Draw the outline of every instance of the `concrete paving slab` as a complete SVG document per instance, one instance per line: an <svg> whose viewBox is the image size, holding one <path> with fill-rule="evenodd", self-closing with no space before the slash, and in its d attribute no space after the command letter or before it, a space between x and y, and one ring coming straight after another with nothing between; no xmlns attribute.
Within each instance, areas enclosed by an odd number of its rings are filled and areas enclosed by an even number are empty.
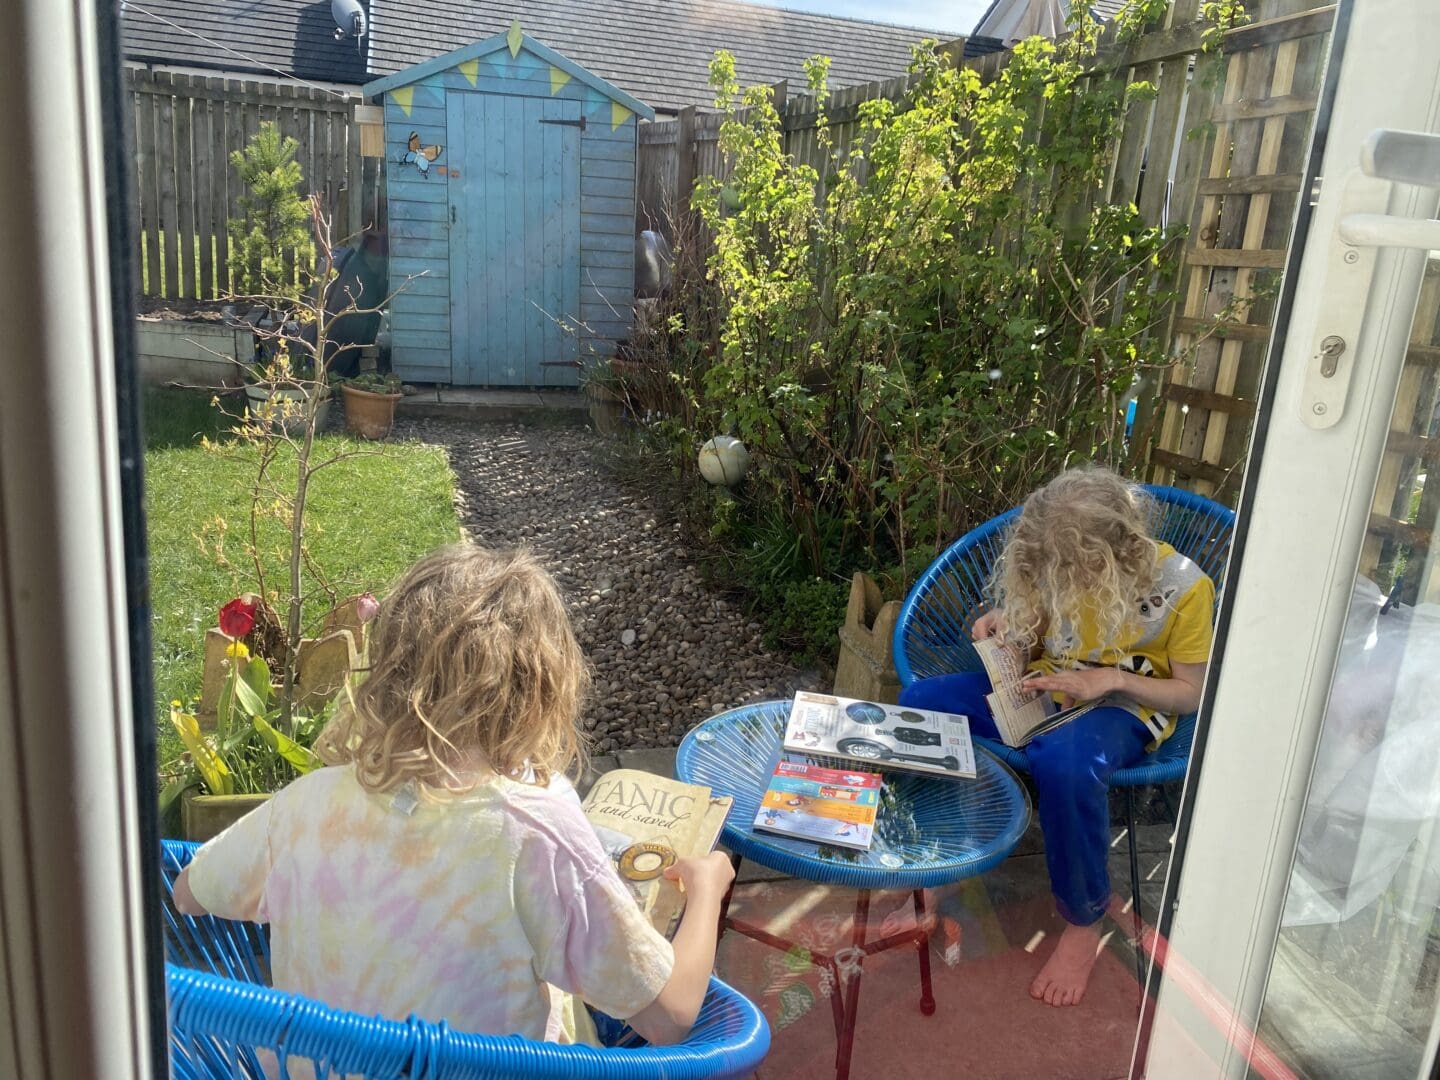
<svg viewBox="0 0 1440 1080"><path fill-rule="evenodd" d="M653 749L633 749L617 751L615 756L620 768L638 769L669 778L675 777L676 748L655 748Z"/></svg>

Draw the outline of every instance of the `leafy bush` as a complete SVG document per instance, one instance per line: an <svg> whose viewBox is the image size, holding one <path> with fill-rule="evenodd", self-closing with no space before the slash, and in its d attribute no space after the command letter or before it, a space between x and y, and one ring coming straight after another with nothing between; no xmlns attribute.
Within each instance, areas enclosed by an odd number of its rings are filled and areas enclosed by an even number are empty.
<svg viewBox="0 0 1440 1080"><path fill-rule="evenodd" d="M770 87L739 88L733 57L721 51L710 66L717 108L725 113L718 144L733 168L727 179L702 178L692 199L708 240L708 291L694 315L675 314L640 341L669 361L667 419L658 424L678 462L690 464L700 441L730 431L750 448L753 466L725 537L765 600L796 608L776 617L793 627L844 607L821 597L857 567L886 568L897 593L954 535L1016 504L1047 477L1082 459L1127 470L1126 409L1137 392L1154 393L1160 370L1185 359L1169 354L1161 329L1175 297L1163 286L1172 279L1184 229L1147 227L1134 205L1107 205L1102 196L1126 105L1155 92L1149 83L1094 77L1099 28L1084 12L1065 39L1023 41L994 81L982 85L975 71L953 68L929 47L917 48L903 101L871 100L858 105L860 135L846 151L831 151L824 58L807 63L817 139L832 163L825 172L789 156ZM1159 0L1142 0L1121 17L1120 36L1131 35L1165 7Z"/></svg>

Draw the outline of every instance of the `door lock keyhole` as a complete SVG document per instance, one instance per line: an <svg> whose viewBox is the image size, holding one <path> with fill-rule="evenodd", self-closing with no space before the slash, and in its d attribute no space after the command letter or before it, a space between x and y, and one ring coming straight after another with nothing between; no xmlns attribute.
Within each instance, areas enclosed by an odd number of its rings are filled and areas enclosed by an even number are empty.
<svg viewBox="0 0 1440 1080"><path fill-rule="evenodd" d="M1346 342L1341 336L1331 334L1321 340L1320 349L1321 362L1320 371L1321 376L1325 378L1333 377L1336 372L1339 358L1346 351Z"/></svg>

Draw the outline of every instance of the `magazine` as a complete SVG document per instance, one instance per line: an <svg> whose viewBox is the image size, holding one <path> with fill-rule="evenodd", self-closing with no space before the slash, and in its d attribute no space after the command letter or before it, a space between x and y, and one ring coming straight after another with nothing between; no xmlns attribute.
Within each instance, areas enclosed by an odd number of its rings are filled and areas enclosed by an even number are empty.
<svg viewBox="0 0 1440 1080"><path fill-rule="evenodd" d="M1108 701L1104 698L1061 709L1050 694L1026 687L1027 657L1023 651L994 637L977 639L972 643L991 681L992 691L986 699L1003 742L1013 748L1022 747L1035 737L1052 730Z"/></svg>
<svg viewBox="0 0 1440 1080"><path fill-rule="evenodd" d="M972 778L976 775L974 753L966 716L885 704L809 692L796 693L783 744L786 751L859 762L876 769L911 771L953 778Z"/></svg>
<svg viewBox="0 0 1440 1080"><path fill-rule="evenodd" d="M713 796L709 787L684 783L637 770L614 770L597 779L581 805L621 877L652 924L669 939L676 932L684 905L684 896L678 884L663 877L664 871L679 858L707 854L715 848L733 799Z"/></svg>
<svg viewBox="0 0 1440 1080"><path fill-rule="evenodd" d="M872 841L882 779L877 773L839 770L782 760L776 767L755 819L754 826L759 831L859 850L868 850Z"/></svg>

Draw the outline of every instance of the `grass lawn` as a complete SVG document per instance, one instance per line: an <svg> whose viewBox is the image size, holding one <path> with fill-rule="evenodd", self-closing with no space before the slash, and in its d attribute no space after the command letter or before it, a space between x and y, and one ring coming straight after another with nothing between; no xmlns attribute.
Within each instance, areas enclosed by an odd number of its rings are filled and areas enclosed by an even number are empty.
<svg viewBox="0 0 1440 1080"><path fill-rule="evenodd" d="M254 572L240 545L248 529L248 482L253 471L233 444L218 453L199 446L202 434L214 439L227 424L204 393L152 388L146 398L146 509L148 522L155 688L158 718L166 716L167 701L200 693L204 630L215 625L219 607L238 593L255 590ZM343 597L368 590L379 593L418 556L460 537L453 501L454 479L442 449L410 443L367 444L335 434L320 438L317 453L381 450L376 454L348 459L316 474L310 489L307 540L311 553ZM227 568L201 549L196 534L218 515L228 519ZM276 523L261 545L276 554L266 559L268 579L280 580L285 535ZM178 742L166 718L160 725L162 762L178 752ZM328 605L318 596L306 609L307 623L322 617Z"/></svg>

